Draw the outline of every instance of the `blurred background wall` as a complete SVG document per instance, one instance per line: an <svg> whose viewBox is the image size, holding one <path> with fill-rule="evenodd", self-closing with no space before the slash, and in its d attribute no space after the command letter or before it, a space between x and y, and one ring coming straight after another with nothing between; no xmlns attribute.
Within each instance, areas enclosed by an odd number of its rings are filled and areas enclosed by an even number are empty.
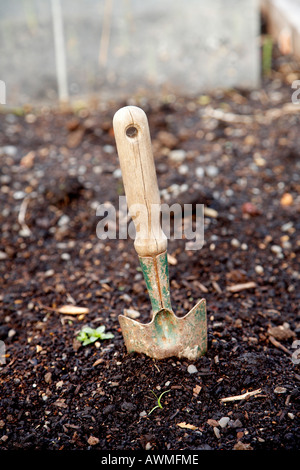
<svg viewBox="0 0 300 470"><path fill-rule="evenodd" d="M0 79L6 83L6 106L15 106L55 101L59 98L85 97L95 95L101 99L122 97L143 92L154 93L179 93L183 95L192 95L218 87L256 88L260 84L260 58L259 39L260 29L258 0L59 0L0 0Z"/></svg>

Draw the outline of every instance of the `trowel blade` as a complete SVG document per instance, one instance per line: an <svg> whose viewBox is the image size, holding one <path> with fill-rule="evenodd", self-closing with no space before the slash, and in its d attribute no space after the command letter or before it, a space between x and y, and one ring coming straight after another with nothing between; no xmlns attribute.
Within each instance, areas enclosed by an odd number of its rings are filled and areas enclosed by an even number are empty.
<svg viewBox="0 0 300 470"><path fill-rule="evenodd" d="M177 317L172 310L166 309L162 309L155 313L151 321L147 324L143 324L123 315L119 315L119 321L128 353L136 352L145 354L150 357L157 359L162 359L170 357L186 358L190 360L195 360L205 354L207 350L206 299L202 299L183 317Z"/></svg>

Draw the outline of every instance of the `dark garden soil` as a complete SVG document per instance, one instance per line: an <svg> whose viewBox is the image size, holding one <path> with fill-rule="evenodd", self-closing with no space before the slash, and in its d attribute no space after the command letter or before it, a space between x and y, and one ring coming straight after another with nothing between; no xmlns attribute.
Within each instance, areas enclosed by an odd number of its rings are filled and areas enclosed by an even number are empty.
<svg viewBox="0 0 300 470"><path fill-rule="evenodd" d="M0 115L1 162L0 335L3 356L0 367L0 448L10 450L22 449L35 450L191 450L210 449L297 450L299 437L299 348L300 318L299 314L300 244L300 106L291 103L291 80L299 77L292 63L279 57L270 78L265 79L261 90L246 93L241 91L216 92L189 99L167 95L158 102L145 97L126 103L96 104L65 111L25 109ZM208 350L205 356L194 362L172 358L160 361L138 354L127 355L117 317L127 308L140 312L139 322L150 321L150 303L131 239L100 240L95 232L101 217L95 213L98 205L107 202L118 208L118 196L124 194L112 128L112 117L117 109L128 103L140 105L148 115L162 200L168 203L205 204L205 244L201 250L185 250L186 240L169 240L171 298L177 315L185 314L203 296L207 302L208 328ZM115 337L84 346L75 338L85 324L96 328L102 324ZM75 314L58 312L63 305L86 307L89 313ZM161 405L149 413L158 404L153 392L159 397L162 392Z"/></svg>

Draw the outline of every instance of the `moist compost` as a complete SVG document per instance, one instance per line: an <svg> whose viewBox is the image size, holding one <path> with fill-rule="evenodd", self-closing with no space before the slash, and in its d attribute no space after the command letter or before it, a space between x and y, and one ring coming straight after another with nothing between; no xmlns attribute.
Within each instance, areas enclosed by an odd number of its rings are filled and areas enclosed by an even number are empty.
<svg viewBox="0 0 300 470"><path fill-rule="evenodd" d="M300 132L300 106L291 102L291 70L280 60L276 69L260 90L249 92L234 90L189 98L167 95L157 101L148 97L116 103L98 103L69 110L25 109L2 113L0 117L1 172L0 323L1 356L0 448L8 450L73 450L77 449L114 450L297 450L299 434L299 297ZM173 358L157 361L140 354L127 355L117 316L129 308L139 313L138 321L147 322L151 319L151 307L132 239L118 239L119 221L115 224L117 239L99 239L100 206L119 208L119 196L124 194L112 127L112 116L125 104L136 104L144 109L148 116L162 202L192 205L196 222L196 204L205 204L204 245L200 250L187 250L185 239L171 239L168 244L171 297L175 312L180 316L188 312L202 296L207 301L208 347L206 355L194 362ZM84 346L76 339L82 327L88 325L95 328L101 325L115 337ZM65 305L88 308L85 314L60 313L59 309Z"/></svg>

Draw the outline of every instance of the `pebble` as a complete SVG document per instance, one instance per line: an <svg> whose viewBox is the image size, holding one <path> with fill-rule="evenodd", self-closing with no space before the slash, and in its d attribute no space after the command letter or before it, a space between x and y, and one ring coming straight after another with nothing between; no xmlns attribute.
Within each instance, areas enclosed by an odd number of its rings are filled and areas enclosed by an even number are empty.
<svg viewBox="0 0 300 470"><path fill-rule="evenodd" d="M99 443L99 439L98 438L94 436L90 436L88 439L88 441L87 441L89 445L94 446L92 445L97 445Z"/></svg>
<svg viewBox="0 0 300 470"><path fill-rule="evenodd" d="M255 216L260 214L260 212L258 208L252 203L251 202L247 202L242 205L242 210L243 214L247 214L249 216Z"/></svg>
<svg viewBox="0 0 300 470"><path fill-rule="evenodd" d="M24 199L24 198L26 195L27 194L23 191L17 191L13 194L13 198L16 200Z"/></svg>
<svg viewBox="0 0 300 470"><path fill-rule="evenodd" d="M63 384L64 384L63 380L61 380L56 383L56 387L57 389L62 388Z"/></svg>
<svg viewBox="0 0 300 470"><path fill-rule="evenodd" d="M175 150L171 150L168 156L171 161L176 162L182 162L185 160L186 156L186 151L182 149L173 149Z"/></svg>
<svg viewBox="0 0 300 470"><path fill-rule="evenodd" d="M281 198L280 203L283 206L289 206L293 204L293 196L289 193L284 193Z"/></svg>
<svg viewBox="0 0 300 470"><path fill-rule="evenodd" d="M66 226L70 221L70 217L64 214L64 215L61 216L57 223L58 226L61 227Z"/></svg>
<svg viewBox="0 0 300 470"><path fill-rule="evenodd" d="M262 167L266 165L266 160L258 154L256 154L255 156L254 154L254 159L255 163L258 167Z"/></svg>
<svg viewBox="0 0 300 470"><path fill-rule="evenodd" d="M279 394L281 394L286 393L287 389L286 388L281 386L277 386L276 388L275 386L274 393Z"/></svg>
<svg viewBox="0 0 300 470"><path fill-rule="evenodd" d="M1 175L0 178L1 183L6 184L10 183L11 181L11 176L9 175L3 174L5 175Z"/></svg>
<svg viewBox="0 0 300 470"><path fill-rule="evenodd" d="M175 183L171 184L168 188L168 192L172 194L174 196L172 197L177 197L181 192L180 185L178 184Z"/></svg>
<svg viewBox="0 0 300 470"><path fill-rule="evenodd" d="M133 319L139 318L140 316L140 312L137 311L133 309L124 309L124 315Z"/></svg>
<svg viewBox="0 0 300 470"><path fill-rule="evenodd" d="M113 175L114 178L118 179L122 177L122 173L120 168L116 168L118 169L114 170Z"/></svg>
<svg viewBox="0 0 300 470"><path fill-rule="evenodd" d="M61 255L61 259L67 261L71 259L71 257L69 253L62 253Z"/></svg>
<svg viewBox="0 0 300 470"><path fill-rule="evenodd" d="M217 427L219 423L215 419L211 419L211 418L207 420L207 424L214 427Z"/></svg>
<svg viewBox="0 0 300 470"><path fill-rule="evenodd" d="M231 421L230 420L229 425L234 428L239 428L243 426L241 421L239 421L241 420L237 418L235 421Z"/></svg>
<svg viewBox="0 0 300 470"><path fill-rule="evenodd" d="M217 218L219 214L218 213L215 209L211 208L205 206L204 209L204 216L213 218Z"/></svg>
<svg viewBox="0 0 300 470"><path fill-rule="evenodd" d="M121 410L124 411L131 412L135 410L135 405L133 403L124 401L121 405Z"/></svg>
<svg viewBox="0 0 300 470"><path fill-rule="evenodd" d="M189 188L189 185L187 183L183 183L180 187L180 189L181 193L182 193L186 192Z"/></svg>
<svg viewBox="0 0 300 470"><path fill-rule="evenodd" d="M293 222L290 221L282 225L281 230L285 232L288 231L290 231L293 227Z"/></svg>
<svg viewBox="0 0 300 470"><path fill-rule="evenodd" d="M103 172L103 168L99 165L97 165L93 167L93 173L99 175L97 174L101 174Z"/></svg>
<svg viewBox="0 0 300 470"><path fill-rule="evenodd" d="M275 254L281 254L282 250L281 246L277 245L272 245L271 247L271 251Z"/></svg>
<svg viewBox="0 0 300 470"><path fill-rule="evenodd" d="M0 155L6 155L12 157L14 157L17 153L17 147L16 147L12 145L5 145L7 146L0 147Z"/></svg>
<svg viewBox="0 0 300 470"><path fill-rule="evenodd" d="M218 422L221 427L221 428L225 428L229 422L230 420L230 418L228 417L223 417L218 421L220 422Z"/></svg>
<svg viewBox="0 0 300 470"><path fill-rule="evenodd" d="M195 365L191 364L190 364L187 369L188 373L191 374L197 373L198 371Z"/></svg>
<svg viewBox="0 0 300 470"><path fill-rule="evenodd" d="M234 238L231 240L231 245L234 247L238 248L240 245L240 243L238 239Z"/></svg>
<svg viewBox="0 0 300 470"><path fill-rule="evenodd" d="M165 188L165 189L160 190L160 194L163 200L166 201L170 200L170 197L171 199L169 192L168 193L168 189Z"/></svg>
<svg viewBox="0 0 300 470"><path fill-rule="evenodd" d="M201 167L197 167L195 171L196 177L201 179L202 178L204 177L204 169Z"/></svg>
<svg viewBox="0 0 300 470"><path fill-rule="evenodd" d="M221 437L220 430L219 431L218 427L214 427L213 429L215 434L218 439Z"/></svg>
<svg viewBox="0 0 300 470"><path fill-rule="evenodd" d="M289 339L291 338L295 338L296 336L295 332L291 330L290 325L286 322L281 325L273 327L269 327L267 333L271 336L280 341L284 341Z"/></svg>
<svg viewBox="0 0 300 470"><path fill-rule="evenodd" d="M47 372L44 376L44 379L46 383L50 383L52 380L52 374L51 372Z"/></svg>
<svg viewBox="0 0 300 470"><path fill-rule="evenodd" d="M112 154L115 150L114 146L113 146L109 144L103 146L103 150L105 153Z"/></svg>
<svg viewBox="0 0 300 470"><path fill-rule="evenodd" d="M183 164L181 165L180 165L178 169L178 173L182 175L187 175L189 171L189 169L188 165Z"/></svg>
<svg viewBox="0 0 300 470"><path fill-rule="evenodd" d="M8 257L7 253L6 253L2 251L0 251L0 260L3 260L8 258Z"/></svg>
<svg viewBox="0 0 300 470"><path fill-rule="evenodd" d="M253 450L253 449L250 444L241 442L242 441L239 441L234 445L233 450Z"/></svg>
<svg viewBox="0 0 300 470"><path fill-rule="evenodd" d="M10 190L9 186L5 185L1 186L1 192L5 194L8 194Z"/></svg>
<svg viewBox="0 0 300 470"><path fill-rule="evenodd" d="M260 265L256 265L255 268L255 272L260 275L261 274L265 273L264 272L264 268Z"/></svg>
<svg viewBox="0 0 300 470"><path fill-rule="evenodd" d="M177 145L178 141L177 137L171 133L163 130L158 133L157 137L161 144L166 147L170 149L174 148Z"/></svg>
<svg viewBox="0 0 300 470"><path fill-rule="evenodd" d="M219 171L219 170L216 166L212 165L210 165L206 167L205 171L207 175L207 176L212 177L214 177L218 175Z"/></svg>
<svg viewBox="0 0 300 470"><path fill-rule="evenodd" d="M82 165L80 165L77 171L78 173L78 175L83 175L85 174L87 169L86 166Z"/></svg>
<svg viewBox="0 0 300 470"><path fill-rule="evenodd" d="M44 277L46 278L51 277L53 276L55 272L54 269L50 269L48 270L44 273Z"/></svg>
<svg viewBox="0 0 300 470"><path fill-rule="evenodd" d="M114 405L110 404L106 406L103 409L103 413L104 415L108 415L112 414L115 410L115 409Z"/></svg>
<svg viewBox="0 0 300 470"><path fill-rule="evenodd" d="M282 245L285 250L291 250L292 248L292 243L288 241L283 241Z"/></svg>
<svg viewBox="0 0 300 470"><path fill-rule="evenodd" d="M132 298L126 293L124 293L121 297L120 295L120 299L124 300L125 302L129 302L129 304L132 300Z"/></svg>

